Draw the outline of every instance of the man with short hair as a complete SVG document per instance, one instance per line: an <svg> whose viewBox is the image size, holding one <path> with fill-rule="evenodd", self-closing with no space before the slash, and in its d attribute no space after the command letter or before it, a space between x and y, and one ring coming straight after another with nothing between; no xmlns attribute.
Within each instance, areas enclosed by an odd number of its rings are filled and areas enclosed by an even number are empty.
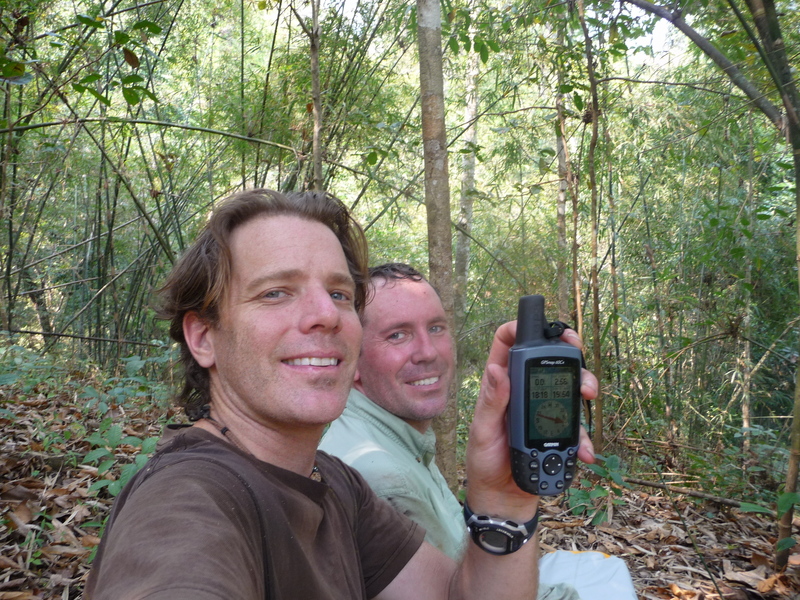
<svg viewBox="0 0 800 600"><path fill-rule="evenodd" d="M426 530L426 540L456 560L469 544L461 507L435 464L435 436L431 426L432 419L444 410L455 371L454 342L441 301L436 291L418 271L406 264L388 263L370 269L372 295L362 315L363 339L354 384L343 415L334 422L323 437L320 448L341 459L361 473L379 497L384 498L399 512L421 524ZM562 582L539 586L539 600L573 600L579 597L571 583ZM581 428L582 443L578 455L585 462L594 462L593 451L585 431ZM596 395L596 379L584 370L582 394L591 399ZM562 338L579 347L581 342L576 332L567 329ZM468 491L473 482L469 479Z"/></svg>
<svg viewBox="0 0 800 600"><path fill-rule="evenodd" d="M356 470L316 449L325 427L343 412L363 337L359 318L366 296L366 245L363 233L341 202L321 192L287 196L267 190L254 190L235 195L217 208L196 241L175 266L162 289L162 316L170 320L170 334L180 345L186 380L180 398L195 424L168 430L155 455L118 496L85 588L86 599L327 599L530 598L537 585L535 532L539 498L520 491L511 475L504 425L508 400L507 353L514 340L515 323L499 327L489 356L467 451L468 505L514 540L503 557L492 554L476 544L468 546L458 564L423 540L424 530L376 497Z"/></svg>

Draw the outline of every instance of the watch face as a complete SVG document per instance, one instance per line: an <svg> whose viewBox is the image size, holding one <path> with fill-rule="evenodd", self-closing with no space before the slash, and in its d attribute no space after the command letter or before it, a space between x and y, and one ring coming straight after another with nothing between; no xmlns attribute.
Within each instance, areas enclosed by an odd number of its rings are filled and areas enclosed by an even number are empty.
<svg viewBox="0 0 800 600"><path fill-rule="evenodd" d="M548 400L541 403L537 408L534 415L534 423L541 437L554 438L559 438L564 436L570 424L568 411L561 402L554 400Z"/></svg>
<svg viewBox="0 0 800 600"><path fill-rule="evenodd" d="M506 554L509 549L509 539L508 535L495 530L488 530L480 533L478 544L485 550L493 554Z"/></svg>

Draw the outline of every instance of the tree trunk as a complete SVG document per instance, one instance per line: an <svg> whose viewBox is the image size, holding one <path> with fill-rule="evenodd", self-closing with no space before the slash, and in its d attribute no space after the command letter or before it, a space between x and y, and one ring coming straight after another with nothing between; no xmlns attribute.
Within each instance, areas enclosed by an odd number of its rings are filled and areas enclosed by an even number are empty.
<svg viewBox="0 0 800 600"><path fill-rule="evenodd" d="M439 0L417 0L417 13L419 46L421 106L425 175L425 197L427 217L430 283L438 290L447 315L452 325L454 304L450 198L446 133L445 126L441 32L441 14ZM450 488L455 490L457 486L456 465L456 434L457 412L455 390L451 388L446 410L434 420L434 427L437 437L437 463Z"/></svg>
<svg viewBox="0 0 800 600"><path fill-rule="evenodd" d="M295 16L303 30L309 39L310 67L312 86L312 96L311 109L313 120L312 147L312 162L313 172L311 185L314 190L323 190L321 137L322 123L322 111L319 58L320 32L319 20L320 0L311 0L312 18L311 29L310 30L298 12L292 7ZM296 172L300 173L302 161L301 160Z"/></svg>
<svg viewBox="0 0 800 600"><path fill-rule="evenodd" d="M47 343L47 334L53 333L52 321L49 309L47 305L45 293L43 289L43 284L35 280L30 269L25 269L23 277L25 282L26 292L34 306L39 320L41 330L43 334L43 342Z"/></svg>
<svg viewBox="0 0 800 600"><path fill-rule="evenodd" d="M466 101L464 112L464 120L467 125L463 138L469 151L463 155L458 226L456 233L454 303L455 339L458 356L465 356L464 349L461 345L461 333L465 327L467 319L467 296L468 288L473 208L476 190L475 185L475 177L478 107L479 103L478 86L480 71L480 55L473 52L470 56L467 70ZM461 360L456 365L455 391L457 400L464 377L465 366Z"/></svg>
<svg viewBox="0 0 800 600"><path fill-rule="evenodd" d="M616 222L616 207L614 183L614 172L612 168L612 162L609 157L608 184L608 198L610 227L609 228L611 237L610 245L611 258L610 263L610 277L611 281L613 309L611 319L612 319L610 333L614 348L615 358L614 363L616 392L619 393L621 386L621 354L619 338L619 316L620 312L619 293L619 286L617 274L617 248L618 232ZM611 143L611 137L606 129L605 133L606 149L610 155Z"/></svg>
<svg viewBox="0 0 800 600"><path fill-rule="evenodd" d="M454 310L457 333L463 329L466 318L466 298L470 253L470 238L475 190L475 173L477 137L478 95L477 87L480 70L480 55L474 52L470 55L467 73L466 102L464 113L464 121L467 127L462 137L469 151L463 154L461 179L460 206L456 236L455 267L455 285Z"/></svg>
<svg viewBox="0 0 800 600"><path fill-rule="evenodd" d="M321 134L322 126L322 107L321 96L319 55L320 35L319 16L320 4L319 0L312 0L312 29L310 33L310 49L312 84L313 110L313 137L312 144L313 166L313 190L323 190Z"/></svg>
<svg viewBox="0 0 800 600"><path fill-rule="evenodd" d="M559 319L568 323L572 321L570 314L569 300L570 286L570 272L567 266L567 261L569 255L567 241L566 206L570 174L568 150L566 144L566 131L563 94L559 92L564 80L563 73L559 68L558 77L558 83L559 91L556 96L557 119L556 138L559 184L557 200L557 242L558 246L557 267L557 299ZM558 46L562 45L564 39L563 26L560 26L558 34Z"/></svg>
<svg viewBox="0 0 800 600"><path fill-rule="evenodd" d="M583 30L586 47L587 66L591 92L591 106L590 104L592 131L590 145L587 157L591 198L591 226L592 230L591 243L591 269L593 353L592 372L602 381L601 341L600 330L598 236L599 224L599 216L595 162L595 153L598 137L599 103L597 93L597 85L594 69L594 60L592 50L591 37L585 19L585 12L583 0L578 3L580 21ZM602 452L604 444L603 419L603 404L602 391L598 389L598 395L594 402L594 421L593 444L597 452Z"/></svg>

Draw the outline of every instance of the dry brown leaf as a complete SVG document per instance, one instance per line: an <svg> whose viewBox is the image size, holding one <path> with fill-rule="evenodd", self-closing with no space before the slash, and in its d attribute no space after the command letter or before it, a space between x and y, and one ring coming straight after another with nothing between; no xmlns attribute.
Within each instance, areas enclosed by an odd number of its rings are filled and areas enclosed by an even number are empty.
<svg viewBox="0 0 800 600"><path fill-rule="evenodd" d="M19 565L14 561L10 558L0 554L0 568L5 569L18 569Z"/></svg>
<svg viewBox="0 0 800 600"><path fill-rule="evenodd" d="M701 593L695 590L689 589L682 589L674 583L670 585L670 590L675 598L682 600L699 600Z"/></svg>
<svg viewBox="0 0 800 600"><path fill-rule="evenodd" d="M22 524L26 525L30 523L33 519L33 512L29 505L27 501L22 503L21 503L12 511L16 517L15 522L17 525Z"/></svg>
<svg viewBox="0 0 800 600"><path fill-rule="evenodd" d="M81 544L85 547L94 547L100 544L100 537L93 535L86 535L80 538Z"/></svg>
<svg viewBox="0 0 800 600"><path fill-rule="evenodd" d="M770 591L774 589L779 582L780 576L778 573L769 577L758 583L756 587L757 591L761 593L765 593Z"/></svg>
<svg viewBox="0 0 800 600"><path fill-rule="evenodd" d="M41 553L51 558L63 556L81 556L89 553L89 551L84 548L77 548L65 545L51 545L40 548Z"/></svg>
<svg viewBox="0 0 800 600"><path fill-rule="evenodd" d="M13 529L25 534L31 529L28 525L30 521L29 517L25 522L26 516L24 509L22 512L22 519L17 515L16 511L11 511L5 514L11 523Z"/></svg>
<svg viewBox="0 0 800 600"><path fill-rule="evenodd" d="M0 495L0 501L7 502L22 502L26 500L33 500L38 498L38 493L22 485L16 485L14 486L5 486Z"/></svg>
<svg viewBox="0 0 800 600"><path fill-rule="evenodd" d="M726 580L744 583L753 588L757 588L757 586L767 578L767 567L763 565L749 571L736 571L729 560L723 561L724 576Z"/></svg>
<svg viewBox="0 0 800 600"><path fill-rule="evenodd" d="M758 553L754 553L750 559L751 564L755 566L763 566L768 567L772 565L772 560L767 556Z"/></svg>

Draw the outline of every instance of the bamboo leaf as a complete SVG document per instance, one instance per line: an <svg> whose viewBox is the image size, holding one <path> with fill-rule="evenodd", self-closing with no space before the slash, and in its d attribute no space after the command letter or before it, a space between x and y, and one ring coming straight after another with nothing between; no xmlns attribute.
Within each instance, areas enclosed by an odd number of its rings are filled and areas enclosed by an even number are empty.
<svg viewBox="0 0 800 600"><path fill-rule="evenodd" d="M136 74L131 74L121 79L122 85L130 85L143 82L144 80L142 77Z"/></svg>
<svg viewBox="0 0 800 600"><path fill-rule="evenodd" d="M103 20L99 17L95 18L88 15L82 14L77 14L76 18L78 22L84 25L95 28L99 28L104 26Z"/></svg>
<svg viewBox="0 0 800 600"><path fill-rule="evenodd" d="M756 504L751 503L741 502L739 508L744 512L756 513L771 514L774 512L770 509Z"/></svg>
<svg viewBox="0 0 800 600"><path fill-rule="evenodd" d="M777 504L778 517L782 516L796 504L800 504L800 493L794 492L787 492L782 494L778 497Z"/></svg>
<svg viewBox="0 0 800 600"><path fill-rule="evenodd" d="M111 104L110 100L106 97L93 88L89 87L86 87L85 90L92 95L99 101L106 106L110 106Z"/></svg>
<svg viewBox="0 0 800 600"><path fill-rule="evenodd" d="M108 449L104 448L97 448L87 453L83 460L88 463L94 462L96 460L111 455L111 453Z"/></svg>
<svg viewBox="0 0 800 600"><path fill-rule="evenodd" d="M137 91L146 96L154 102L158 102L157 98L151 91L144 87L140 86L132 86L132 90L133 89Z"/></svg>
<svg viewBox="0 0 800 600"><path fill-rule="evenodd" d="M776 546L776 550L779 552L790 549L796 545L795 539L791 537L787 538L784 538L779 541Z"/></svg>
<svg viewBox="0 0 800 600"><path fill-rule="evenodd" d="M448 45L453 53L458 55L459 50L459 46L458 42L455 37L450 37L448 41Z"/></svg>
<svg viewBox="0 0 800 600"><path fill-rule="evenodd" d="M141 20L132 25L132 30L136 31L137 30L146 29L149 33L154 34L159 34L162 30L161 26L154 22L149 20Z"/></svg>

